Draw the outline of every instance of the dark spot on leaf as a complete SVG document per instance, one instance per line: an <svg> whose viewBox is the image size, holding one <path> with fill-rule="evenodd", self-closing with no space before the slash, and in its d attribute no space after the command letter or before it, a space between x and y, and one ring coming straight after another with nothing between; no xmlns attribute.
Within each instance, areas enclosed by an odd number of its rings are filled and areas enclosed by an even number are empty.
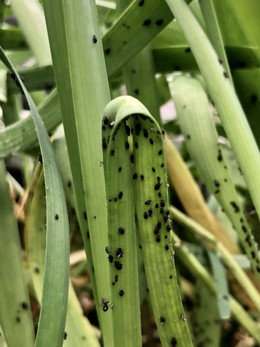
<svg viewBox="0 0 260 347"><path fill-rule="evenodd" d="M228 74L225 70L223 73L223 74L225 78L229 78Z"/></svg>
<svg viewBox="0 0 260 347"><path fill-rule="evenodd" d="M158 244L161 240L161 236L160 235L156 235L156 242L158 242Z"/></svg>
<svg viewBox="0 0 260 347"><path fill-rule="evenodd" d="M124 290L120 290L119 292L119 296L121 296L121 298L124 294Z"/></svg>
<svg viewBox="0 0 260 347"><path fill-rule="evenodd" d="M177 344L177 339L174 337L172 337L171 342L171 346L176 346Z"/></svg>
<svg viewBox="0 0 260 347"><path fill-rule="evenodd" d="M134 155L132 154L131 153L130 158L131 163L134 163Z"/></svg>
<svg viewBox="0 0 260 347"><path fill-rule="evenodd" d="M135 88L137 89L134 89L134 91L135 95L139 95L139 89Z"/></svg>
<svg viewBox="0 0 260 347"><path fill-rule="evenodd" d="M119 227L118 230L118 231L121 235L125 234L125 229L123 227Z"/></svg>
<svg viewBox="0 0 260 347"><path fill-rule="evenodd" d="M154 167L152 167L152 172L155 172L156 171Z"/></svg>
<svg viewBox="0 0 260 347"><path fill-rule="evenodd" d="M68 333L64 332L64 336L63 339L66 340L68 335L66 334Z"/></svg>
<svg viewBox="0 0 260 347"><path fill-rule="evenodd" d="M42 159L42 155L40 154L39 153L39 158L38 159L41 164L43 163Z"/></svg>
<svg viewBox="0 0 260 347"><path fill-rule="evenodd" d="M114 263L117 270L121 270L123 266L120 262L116 261Z"/></svg>
<svg viewBox="0 0 260 347"><path fill-rule="evenodd" d="M147 26L151 24L151 20L150 19L146 19L143 23L143 26Z"/></svg>
<svg viewBox="0 0 260 347"><path fill-rule="evenodd" d="M21 305L24 310L26 310L28 308L28 304L26 302L22 302Z"/></svg>
<svg viewBox="0 0 260 347"><path fill-rule="evenodd" d="M105 48L105 53L106 55L110 54L111 50L111 48L107 48L106 50Z"/></svg>
<svg viewBox="0 0 260 347"><path fill-rule="evenodd" d="M144 175L141 174L140 177L140 178L143 182L144 178Z"/></svg>
<svg viewBox="0 0 260 347"><path fill-rule="evenodd" d="M145 213L143 215L144 219L148 219L148 217L149 217L147 212L143 212Z"/></svg>
<svg viewBox="0 0 260 347"><path fill-rule="evenodd" d="M156 25L159 26L163 24L164 20L163 19L159 19L156 21Z"/></svg>
<svg viewBox="0 0 260 347"><path fill-rule="evenodd" d="M58 220L59 219L59 215L57 213L55 216L55 220Z"/></svg>
<svg viewBox="0 0 260 347"><path fill-rule="evenodd" d="M234 212L236 213L239 212L239 208L236 203L237 202L231 201L230 200L230 205L234 208Z"/></svg>
<svg viewBox="0 0 260 347"><path fill-rule="evenodd" d="M122 171L122 167L119 167L118 170L118 172L121 172Z"/></svg>
<svg viewBox="0 0 260 347"><path fill-rule="evenodd" d="M144 5L145 0L140 0L142 1L139 1L138 5L140 6L140 7Z"/></svg>
<svg viewBox="0 0 260 347"><path fill-rule="evenodd" d="M134 173L132 177L134 180L137 179L137 175L138 177L137 173Z"/></svg>
<svg viewBox="0 0 260 347"><path fill-rule="evenodd" d="M258 101L257 95L256 94L252 94L250 98L253 105L254 104Z"/></svg>
<svg viewBox="0 0 260 347"><path fill-rule="evenodd" d="M218 62L221 64L223 64L223 60L220 58L218 58Z"/></svg>
<svg viewBox="0 0 260 347"><path fill-rule="evenodd" d="M169 246L167 245L165 245L165 250L168 251L169 250Z"/></svg>
<svg viewBox="0 0 260 347"><path fill-rule="evenodd" d="M152 146L154 142L152 138L150 138L149 141Z"/></svg>
<svg viewBox="0 0 260 347"><path fill-rule="evenodd" d="M148 133L147 129L143 129L143 133L145 138L148 138Z"/></svg>
<svg viewBox="0 0 260 347"><path fill-rule="evenodd" d="M147 200L145 203L145 205L150 205L151 204L151 200Z"/></svg>
<svg viewBox="0 0 260 347"><path fill-rule="evenodd" d="M123 196L123 192L121 191L118 196L119 199L122 199Z"/></svg>
<svg viewBox="0 0 260 347"><path fill-rule="evenodd" d="M218 186L219 188L220 184L218 180L214 180L214 184L217 188Z"/></svg>
<svg viewBox="0 0 260 347"><path fill-rule="evenodd" d="M87 219L87 213L85 212L83 212L83 217L86 221Z"/></svg>
<svg viewBox="0 0 260 347"><path fill-rule="evenodd" d="M190 47L187 47L185 50L186 53L190 53L191 51Z"/></svg>
<svg viewBox="0 0 260 347"><path fill-rule="evenodd" d="M163 324L164 324L166 320L165 321L165 317L161 316L160 317L160 323Z"/></svg>

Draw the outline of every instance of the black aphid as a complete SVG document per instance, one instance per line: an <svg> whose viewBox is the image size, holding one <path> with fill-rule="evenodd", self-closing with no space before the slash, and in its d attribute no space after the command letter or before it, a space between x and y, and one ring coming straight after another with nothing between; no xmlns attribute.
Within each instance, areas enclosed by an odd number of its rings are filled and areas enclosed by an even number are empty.
<svg viewBox="0 0 260 347"><path fill-rule="evenodd" d="M147 212L143 212L145 213L143 215L144 219L148 219L148 217L149 217Z"/></svg>
<svg viewBox="0 0 260 347"><path fill-rule="evenodd" d="M108 306L109 300L107 300L104 298L102 298L101 301L100 305L105 313L107 311L109 307Z"/></svg>
<svg viewBox="0 0 260 347"><path fill-rule="evenodd" d="M161 197L161 193L159 191L158 196L160 199Z"/></svg>
<svg viewBox="0 0 260 347"><path fill-rule="evenodd" d="M152 138L150 138L149 141L152 146L154 142Z"/></svg>
<svg viewBox="0 0 260 347"><path fill-rule="evenodd" d="M239 208L237 204L235 203L237 202L231 201L230 204L234 209L235 214L236 213L239 212Z"/></svg>
<svg viewBox="0 0 260 347"><path fill-rule="evenodd" d="M122 248L118 248L116 251L116 253L115 253L117 258L119 258L123 257L124 252Z"/></svg>
<svg viewBox="0 0 260 347"><path fill-rule="evenodd" d="M165 207L165 202L166 201L162 200L161 199L160 204L161 207Z"/></svg>
<svg viewBox="0 0 260 347"><path fill-rule="evenodd" d="M115 275L115 282L118 282L118 275Z"/></svg>
<svg viewBox="0 0 260 347"><path fill-rule="evenodd" d="M134 173L132 177L134 180L137 179L137 175L138 177L137 173Z"/></svg>
<svg viewBox="0 0 260 347"><path fill-rule="evenodd" d="M121 172L122 171L122 167L119 167L118 170L118 172Z"/></svg>
<svg viewBox="0 0 260 347"><path fill-rule="evenodd" d="M155 205L155 208L159 208L159 204L157 202Z"/></svg>
<svg viewBox="0 0 260 347"><path fill-rule="evenodd" d="M135 142L135 148L138 149L138 144L139 143Z"/></svg>
<svg viewBox="0 0 260 347"><path fill-rule="evenodd" d="M92 39L94 44L96 44L97 43L97 39L95 35L94 34Z"/></svg>
<svg viewBox="0 0 260 347"><path fill-rule="evenodd" d="M139 123L138 122L135 126L135 132L137 136L140 134L141 130L141 124Z"/></svg>
<svg viewBox="0 0 260 347"><path fill-rule="evenodd" d="M125 148L128 149L129 149L130 145L129 147L129 144L127 140L125 143Z"/></svg>
<svg viewBox="0 0 260 347"><path fill-rule="evenodd" d="M42 159L42 155L40 154L39 153L39 158L38 159L41 164L43 163Z"/></svg>
<svg viewBox="0 0 260 347"><path fill-rule="evenodd" d="M164 152L161 150L160 150L158 151L158 155L160 155Z"/></svg>
<svg viewBox="0 0 260 347"><path fill-rule="evenodd" d="M160 183L157 183L154 187L155 190L159 190L161 185Z"/></svg>
<svg viewBox="0 0 260 347"><path fill-rule="evenodd" d="M140 0L142 1L139 1L138 5L140 6L140 7L144 5L145 0Z"/></svg>
<svg viewBox="0 0 260 347"><path fill-rule="evenodd" d="M57 213L55 216L55 220L58 220L59 219L59 215Z"/></svg>
<svg viewBox="0 0 260 347"><path fill-rule="evenodd" d="M165 317L161 316L160 317L160 323L163 324L164 324L166 320L165 321Z"/></svg>
<svg viewBox="0 0 260 347"><path fill-rule="evenodd" d="M155 239L157 243L158 241L158 244L161 240L161 236L160 235L156 235L156 239Z"/></svg>
<svg viewBox="0 0 260 347"><path fill-rule="evenodd" d="M104 115L103 121L104 125L108 125L109 123L109 121L107 117L105 116Z"/></svg>
<svg viewBox="0 0 260 347"><path fill-rule="evenodd" d="M162 169L164 167L164 163L162 163L161 166Z"/></svg>
<svg viewBox="0 0 260 347"><path fill-rule="evenodd" d="M114 259L115 258L111 255L109 255L108 258L109 262L112 263Z"/></svg>
<svg viewBox="0 0 260 347"><path fill-rule="evenodd" d="M152 208L149 208L148 212L150 217L154 214L154 212Z"/></svg>
<svg viewBox="0 0 260 347"><path fill-rule="evenodd" d="M151 20L150 19L146 19L143 23L143 26L147 26L151 24Z"/></svg>
<svg viewBox="0 0 260 347"><path fill-rule="evenodd" d="M167 225L166 227L166 231L169 232L171 231L171 229L170 225Z"/></svg>
<svg viewBox="0 0 260 347"><path fill-rule="evenodd" d="M223 158L222 155L221 151L219 148L218 153L217 159L220 163L221 162Z"/></svg>
<svg viewBox="0 0 260 347"><path fill-rule="evenodd" d="M139 95L139 89L135 88L137 89L134 89L134 93L137 95ZM138 133L137 135L139 135Z"/></svg>
<svg viewBox="0 0 260 347"><path fill-rule="evenodd" d="M164 20L162 19L160 19L156 21L156 25L158 26L162 25Z"/></svg>
<svg viewBox="0 0 260 347"><path fill-rule="evenodd" d="M66 334L68 333L64 332L64 336L63 339L66 340L68 335Z"/></svg>
<svg viewBox="0 0 260 347"><path fill-rule="evenodd" d="M85 212L83 212L83 217L86 221L87 219L87 213Z"/></svg>
<svg viewBox="0 0 260 347"><path fill-rule="evenodd" d="M186 138L189 140L190 138L191 140L191 138L190 134L187 134Z"/></svg>
<svg viewBox="0 0 260 347"><path fill-rule="evenodd" d="M131 153L130 158L131 163L134 163L134 155L132 154Z"/></svg>
<svg viewBox="0 0 260 347"><path fill-rule="evenodd" d="M147 129L143 129L143 133L145 138L148 138L148 133Z"/></svg>
<svg viewBox="0 0 260 347"><path fill-rule="evenodd" d="M70 180L68 180L67 185L69 188L72 186L72 181Z"/></svg>
<svg viewBox="0 0 260 347"><path fill-rule="evenodd" d="M218 58L218 62L221 64L223 64L223 60L220 58Z"/></svg>
<svg viewBox="0 0 260 347"><path fill-rule="evenodd" d="M124 294L124 290L120 290L119 292L119 296L121 296L121 298Z"/></svg>
<svg viewBox="0 0 260 347"><path fill-rule="evenodd" d="M170 212L170 210L167 210L166 213L167 216L169 216Z"/></svg>
<svg viewBox="0 0 260 347"><path fill-rule="evenodd" d="M169 219L167 215L166 215L163 217L165 224L168 220Z"/></svg>
<svg viewBox="0 0 260 347"><path fill-rule="evenodd" d="M106 50L104 51L106 55L110 54L111 50L111 48L106 48L108 49L104 49Z"/></svg>
<svg viewBox="0 0 260 347"><path fill-rule="evenodd" d="M18 323L22 320L21 319L18 315L16 318L16 322Z"/></svg>
<svg viewBox="0 0 260 347"><path fill-rule="evenodd" d="M105 248L105 251L108 255L109 253L109 249L107 245Z"/></svg>
<svg viewBox="0 0 260 347"><path fill-rule="evenodd" d="M123 227L119 227L118 230L118 231L121 235L125 234L125 229Z"/></svg>
<svg viewBox="0 0 260 347"><path fill-rule="evenodd" d="M164 213L164 209L162 208L160 208L160 213L163 214Z"/></svg>
<svg viewBox="0 0 260 347"><path fill-rule="evenodd" d="M116 261L114 263L117 270L121 270L123 266L120 262Z"/></svg>
<svg viewBox="0 0 260 347"><path fill-rule="evenodd" d="M217 188L218 186L219 188L220 184L218 180L214 180L214 184Z"/></svg>
<svg viewBox="0 0 260 347"><path fill-rule="evenodd" d="M122 199L123 195L123 192L121 191L118 196L118 199Z"/></svg>
<svg viewBox="0 0 260 347"><path fill-rule="evenodd" d="M177 344L177 339L174 337L172 337L171 342L171 346L176 346Z"/></svg>
<svg viewBox="0 0 260 347"><path fill-rule="evenodd" d="M141 174L140 177L140 178L143 182L144 178L144 175Z"/></svg>
<svg viewBox="0 0 260 347"><path fill-rule="evenodd" d="M24 310L26 310L28 308L28 304L26 302L22 302L21 305Z"/></svg>
<svg viewBox="0 0 260 347"><path fill-rule="evenodd" d="M251 251L251 256L254 260L255 256L255 252L253 251Z"/></svg>
<svg viewBox="0 0 260 347"><path fill-rule="evenodd" d="M229 78L229 76L227 72L225 71L224 70L223 74L225 78Z"/></svg>
<svg viewBox="0 0 260 347"><path fill-rule="evenodd" d="M126 132L127 136L130 136L131 133L130 128L128 125L125 125Z"/></svg>
<svg viewBox="0 0 260 347"><path fill-rule="evenodd" d="M145 203L145 205L150 205L151 204L151 200L147 200Z"/></svg>
<svg viewBox="0 0 260 347"><path fill-rule="evenodd" d="M157 182L160 183L161 181L161 179L158 175L157 177Z"/></svg>
<svg viewBox="0 0 260 347"><path fill-rule="evenodd" d="M139 246L139 249L142 249L142 245L139 244L138 248Z"/></svg>
<svg viewBox="0 0 260 347"><path fill-rule="evenodd" d="M110 154L113 156L114 156L115 152L115 150L111 150Z"/></svg>
<svg viewBox="0 0 260 347"><path fill-rule="evenodd" d="M243 224L242 229L244 233L247 233L247 230L245 226Z"/></svg>
<svg viewBox="0 0 260 347"><path fill-rule="evenodd" d="M103 138L102 141L102 148L105 149L107 148L107 144L105 138Z"/></svg>
<svg viewBox="0 0 260 347"><path fill-rule="evenodd" d="M40 273L40 269L37 267L35 267L34 270L35 273L39 274Z"/></svg>
<svg viewBox="0 0 260 347"><path fill-rule="evenodd" d="M152 167L152 172L155 172L156 171L154 167Z"/></svg>
<svg viewBox="0 0 260 347"><path fill-rule="evenodd" d="M168 251L169 249L169 245L165 245L165 250Z"/></svg>

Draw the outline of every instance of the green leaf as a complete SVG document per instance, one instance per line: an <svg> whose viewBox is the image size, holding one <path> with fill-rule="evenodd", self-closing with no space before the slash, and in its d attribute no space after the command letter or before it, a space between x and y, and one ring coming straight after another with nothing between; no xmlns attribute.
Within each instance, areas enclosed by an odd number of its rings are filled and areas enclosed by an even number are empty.
<svg viewBox="0 0 260 347"><path fill-rule="evenodd" d="M66 316L68 291L69 269L69 230L66 206L62 184L48 135L36 108L20 77L0 47L0 58L12 72L15 78L26 98L30 107L37 132L43 160L45 179L47 210L47 233L46 252L44 272L43 294L39 325L36 340L36 347L49 345L58 346L62 346Z"/></svg>

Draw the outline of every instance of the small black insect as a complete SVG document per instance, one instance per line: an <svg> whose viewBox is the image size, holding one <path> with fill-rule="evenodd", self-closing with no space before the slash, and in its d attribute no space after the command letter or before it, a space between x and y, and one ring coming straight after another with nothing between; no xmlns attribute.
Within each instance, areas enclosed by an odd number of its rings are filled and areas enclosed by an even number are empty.
<svg viewBox="0 0 260 347"><path fill-rule="evenodd" d="M223 74L225 78L229 78L229 76L227 72L225 71L224 70Z"/></svg>
<svg viewBox="0 0 260 347"><path fill-rule="evenodd" d="M138 177L137 173L134 173L132 177L134 180L137 179L137 175Z"/></svg>
<svg viewBox="0 0 260 347"><path fill-rule="evenodd" d="M223 60L220 58L218 58L218 62L221 64L223 64Z"/></svg>
<svg viewBox="0 0 260 347"><path fill-rule="evenodd" d="M167 245L165 245L165 250L168 251L169 250L169 246Z"/></svg>
<svg viewBox="0 0 260 347"><path fill-rule="evenodd" d="M148 138L148 133L147 129L143 129L143 133L145 138Z"/></svg>
<svg viewBox="0 0 260 347"><path fill-rule="evenodd" d="M134 163L134 155L132 154L131 153L130 158L131 163Z"/></svg>
<svg viewBox="0 0 260 347"><path fill-rule="evenodd" d="M158 151L158 155L160 155L164 152L161 150L160 150Z"/></svg>
<svg viewBox="0 0 260 347"><path fill-rule="evenodd" d="M171 346L176 346L177 344L177 340L174 336L171 340Z"/></svg>
<svg viewBox="0 0 260 347"><path fill-rule="evenodd" d="M160 183L157 183L154 187L155 190L159 190L161 185Z"/></svg>
<svg viewBox="0 0 260 347"><path fill-rule="evenodd" d="M151 200L147 200L145 203L145 205L150 205L151 204Z"/></svg>
<svg viewBox="0 0 260 347"><path fill-rule="evenodd" d="M158 26L162 25L164 20L162 19L160 19L156 21L156 25Z"/></svg>
<svg viewBox="0 0 260 347"><path fill-rule="evenodd" d="M154 212L152 208L149 208L148 212L150 217L154 214Z"/></svg>
<svg viewBox="0 0 260 347"><path fill-rule="evenodd" d="M97 43L97 39L95 35L94 34L92 39L94 44L96 44Z"/></svg>
<svg viewBox="0 0 260 347"><path fill-rule="evenodd" d="M26 302L22 302L21 305L24 310L26 310L28 308L28 304Z"/></svg>
<svg viewBox="0 0 260 347"><path fill-rule="evenodd" d="M141 130L141 124L139 123L138 122L135 126L135 132L137 136L140 134ZM137 88L135 91L138 91L138 95L139 93L138 89Z"/></svg>
<svg viewBox="0 0 260 347"><path fill-rule="evenodd" d="M166 320L165 321L165 317L161 316L160 317L160 323L163 324L164 324Z"/></svg>
<svg viewBox="0 0 260 347"><path fill-rule="evenodd" d="M118 231L121 235L125 234L125 229L123 227L119 227L118 230Z"/></svg>
<svg viewBox="0 0 260 347"><path fill-rule="evenodd" d="M138 4L140 7L144 5L145 0L140 0Z"/></svg>
<svg viewBox="0 0 260 347"><path fill-rule="evenodd" d="M109 262L112 263L114 259L115 258L111 255L109 255L108 258Z"/></svg>
<svg viewBox="0 0 260 347"><path fill-rule="evenodd" d="M64 332L64 336L63 339L66 340L68 335L66 334L68 333Z"/></svg>
<svg viewBox="0 0 260 347"><path fill-rule="evenodd" d="M118 170L118 172L121 172L122 171L122 167L119 167Z"/></svg>
<svg viewBox="0 0 260 347"><path fill-rule="evenodd" d="M144 178L144 175L140 175L140 178L143 182Z"/></svg>
<svg viewBox="0 0 260 347"><path fill-rule="evenodd" d="M154 167L152 167L152 172L155 172L156 171Z"/></svg>
<svg viewBox="0 0 260 347"><path fill-rule="evenodd" d="M150 138L149 141L152 146L154 142L152 138Z"/></svg>
<svg viewBox="0 0 260 347"><path fill-rule="evenodd" d="M124 294L124 290L120 290L119 292L119 296L121 296L121 298Z"/></svg>
<svg viewBox="0 0 260 347"><path fill-rule="evenodd" d="M158 244L161 240L161 236L160 235L156 235L156 242L158 242Z"/></svg>
<svg viewBox="0 0 260 347"><path fill-rule="evenodd" d="M220 184L218 180L214 180L214 184L217 188L218 186L219 188Z"/></svg>
<svg viewBox="0 0 260 347"><path fill-rule="evenodd" d="M144 219L148 219L148 213L146 212L145 211L143 215Z"/></svg>
<svg viewBox="0 0 260 347"><path fill-rule="evenodd" d="M169 232L171 231L171 229L170 225L167 225L166 227L166 231Z"/></svg>
<svg viewBox="0 0 260 347"><path fill-rule="evenodd" d="M42 159L42 155L40 154L39 153L39 158L38 159L41 164L43 163Z"/></svg>
<svg viewBox="0 0 260 347"><path fill-rule="evenodd" d="M161 207L165 207L165 202L166 201L162 200L161 199L160 204Z"/></svg>
<svg viewBox="0 0 260 347"><path fill-rule="evenodd" d="M147 26L151 24L151 20L150 19L146 19L143 23L143 26Z"/></svg>
<svg viewBox="0 0 260 347"><path fill-rule="evenodd" d="M235 214L236 213L239 212L239 208L237 204L235 203L237 202L231 201L230 204L234 209Z"/></svg>
<svg viewBox="0 0 260 347"><path fill-rule="evenodd" d="M110 154L113 156L114 156L115 152L115 150L111 150Z"/></svg>
<svg viewBox="0 0 260 347"><path fill-rule="evenodd" d="M116 261L114 263L117 270L121 270L123 266L120 262Z"/></svg>
<svg viewBox="0 0 260 347"><path fill-rule="evenodd" d="M109 123L109 121L107 117L105 115L103 119L103 124L106 125L110 124Z"/></svg>
<svg viewBox="0 0 260 347"><path fill-rule="evenodd" d="M55 220L58 220L59 219L59 215L57 213L55 216Z"/></svg>
<svg viewBox="0 0 260 347"><path fill-rule="evenodd" d="M108 255L109 253L109 249L107 245L105 248L105 251Z"/></svg>
<svg viewBox="0 0 260 347"><path fill-rule="evenodd" d="M109 302L110 301L104 298L101 299L100 308L101 306L104 312L108 311L109 307L108 304Z"/></svg>
<svg viewBox="0 0 260 347"><path fill-rule="evenodd" d="M119 258L123 257L124 252L122 248L118 248L116 251L116 253L115 253L117 258Z"/></svg>
<svg viewBox="0 0 260 347"><path fill-rule="evenodd" d="M119 199L122 199L123 196L123 192L121 191L118 196Z"/></svg>

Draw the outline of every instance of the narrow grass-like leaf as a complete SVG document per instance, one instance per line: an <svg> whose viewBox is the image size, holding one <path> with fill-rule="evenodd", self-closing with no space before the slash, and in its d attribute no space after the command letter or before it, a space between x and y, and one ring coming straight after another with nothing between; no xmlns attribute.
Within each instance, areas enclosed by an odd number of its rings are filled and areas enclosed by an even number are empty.
<svg viewBox="0 0 260 347"><path fill-rule="evenodd" d="M29 266L31 271L34 288L37 298L40 304L42 297L42 290L44 266L46 241L46 232L45 228L46 218L46 206L42 203L45 194L44 187L44 179L42 170L38 167L35 172L36 184L34 180L30 192L33 196L30 204L27 208L27 215L25 227L26 248ZM78 347L85 346L96 347L101 346L93 329L87 319L83 315L77 298L71 284L70 283L68 301L68 306L65 329L66 337L65 346Z"/></svg>
<svg viewBox="0 0 260 347"><path fill-rule="evenodd" d="M223 265L220 260L215 253L210 250L207 250L207 251L211 266L216 285L217 299L218 308L219 312L219 315L221 319L227 319L231 316L230 315L229 294L228 285L224 266Z"/></svg>
<svg viewBox="0 0 260 347"><path fill-rule="evenodd" d="M168 205L167 180L163 138L161 130L157 123L151 116L145 107L139 101L129 96L117 98L108 104L105 111L105 127L109 127L110 122L115 119L115 124L109 140L107 156L115 166L114 170L119 170L120 164L116 159L117 153L113 152L117 137L117 131L125 131L125 141L120 145L124 148L126 141L128 149L128 135L132 134L132 151L128 155L129 160L132 167L132 175L128 178L132 181L135 200L135 210L137 221L137 228L140 235L140 247L143 253L145 270L154 315L162 345L167 346L177 344L181 346L192 346L186 320L181 301L174 263L174 252L170 237L171 227L169 217ZM120 239L126 236L119 233L121 229L115 228L112 232L118 240L116 244L120 248ZM124 271L124 256L118 269L115 261L110 264L116 267L119 278ZM133 120L131 126L133 130L129 128L124 129L123 121L128 119L132 115ZM124 311L124 296L116 301L122 305L121 316ZM113 201L114 196L109 196L112 200L110 204L123 205L123 201ZM120 175L124 174L124 166ZM121 121L122 127L118 129ZM125 233L129 232L126 228Z"/></svg>
<svg viewBox="0 0 260 347"><path fill-rule="evenodd" d="M24 265L23 267L22 251L19 238L18 226L14 215L12 199L11 199L9 186L6 179L6 173L4 161L0 160L0 215L1 224L0 241L0 267L1 277L0 300L1 309L0 312L0 322L5 338L7 345L13 347L32 347L34 344L34 333L30 308L29 298L27 286Z"/></svg>
<svg viewBox="0 0 260 347"><path fill-rule="evenodd" d="M231 82L232 82L232 78L224 46L224 44L221 33L221 29L220 29L216 12L213 0L199 0L199 2L203 16L206 26L208 36L215 50L220 58L223 62L223 65L225 69L230 77Z"/></svg>
<svg viewBox="0 0 260 347"><path fill-rule="evenodd" d="M224 70L215 52L202 29L183 0L166 0L167 3L181 27L184 34L188 42L209 90L211 97L215 104L223 125L242 171L258 215L260 218L260 160L259 151L249 126L242 108L236 95L232 85L228 79L228 75Z"/></svg>
<svg viewBox="0 0 260 347"><path fill-rule="evenodd" d="M86 246L86 251L88 255L88 261L91 265L93 257L93 265L89 268L97 306L103 297L110 296L109 277L109 269L106 255L104 250L107 245L107 217L104 175L103 167L99 163L103 161L103 156L101 144L101 121L105 106L110 100L108 84L100 30L98 23L96 4L93 0L89 1L80 0L75 3L67 0L60 2L54 2L50 0L45 0L44 6L49 37L53 60L55 74L61 107L65 133L73 179L73 185L77 202L78 215L85 216L85 227L81 227L82 232L88 235ZM110 311L106 313L98 309L98 314L102 330L105 345L113 345L111 318ZM87 223L89 228L89 233L87 233Z"/></svg>
<svg viewBox="0 0 260 347"><path fill-rule="evenodd" d="M25 37L38 62L38 65L42 66L51 64L51 57L46 26L43 11L41 6L37 0L12 0L11 3L14 12L25 35Z"/></svg>
<svg viewBox="0 0 260 347"><path fill-rule="evenodd" d="M229 173L228 168L218 143L217 134L206 93L199 82L189 77L182 76L169 83L177 112L180 125L184 136L185 136L188 150L205 182L229 217L237 232L240 240L252 264L254 271L260 280L260 257L258 251L257 245L254 240L250 229L243 213L236 191Z"/></svg>
<svg viewBox="0 0 260 347"><path fill-rule="evenodd" d="M36 343L37 347L49 345L58 346L62 345L66 317L69 273L69 238L68 231L69 231L66 207L62 184L47 132L38 113L37 109L19 76L10 62L5 55L2 49L0 49L0 55L1 59L14 74L15 78L26 98L30 107L33 116L41 150L44 167L47 208L47 237L44 275L43 294L41 311Z"/></svg>

